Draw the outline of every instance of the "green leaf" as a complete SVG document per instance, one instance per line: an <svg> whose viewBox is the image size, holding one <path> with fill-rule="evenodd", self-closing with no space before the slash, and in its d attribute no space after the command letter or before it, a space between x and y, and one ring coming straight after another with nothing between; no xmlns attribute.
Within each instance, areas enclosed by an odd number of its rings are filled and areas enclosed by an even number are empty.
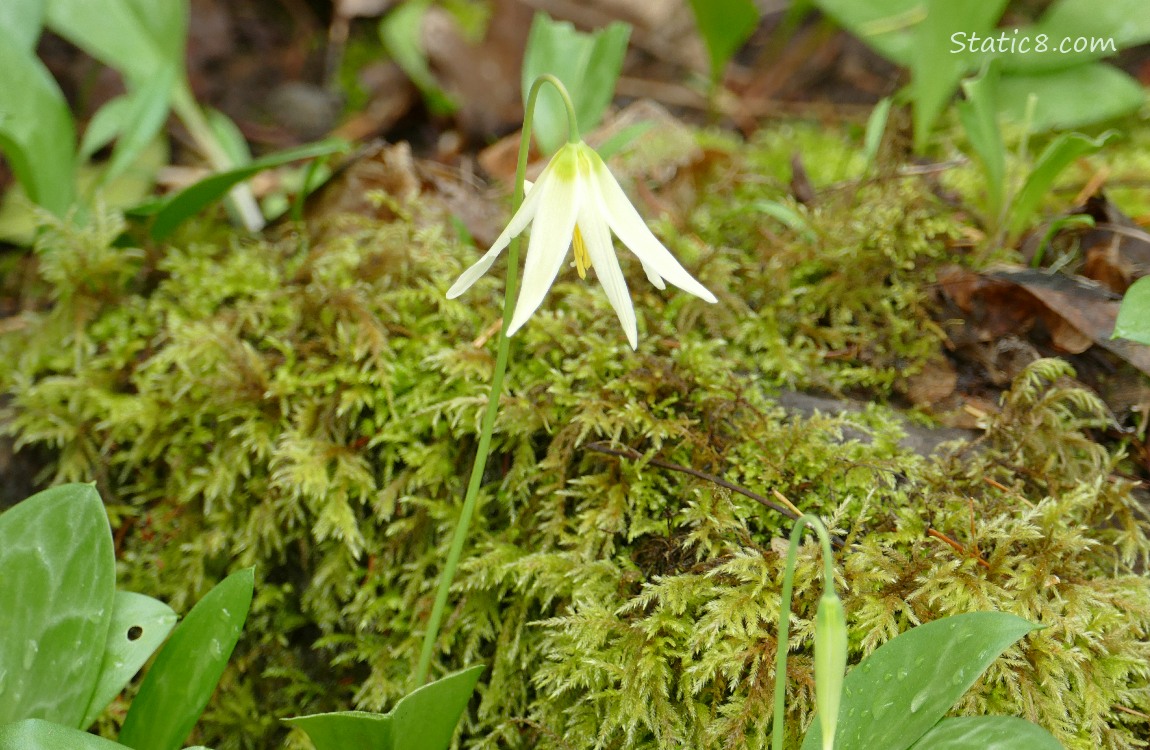
<svg viewBox="0 0 1150 750"><path fill-rule="evenodd" d="M868 173L875 164L889 117L892 101L891 97L883 97L875 106L868 119L864 135L864 152L865 164L864 171Z"/></svg>
<svg viewBox="0 0 1150 750"><path fill-rule="evenodd" d="M1062 746L1048 731L1033 723L1018 717L996 716L945 718L933 727L913 745L913 750L1062 750Z"/></svg>
<svg viewBox="0 0 1150 750"><path fill-rule="evenodd" d="M43 0L6 0L0 3L0 29L7 31L7 36L13 40L19 51L31 56L35 54L36 45L39 38L44 14Z"/></svg>
<svg viewBox="0 0 1150 750"><path fill-rule="evenodd" d="M380 20L379 33L381 41L391 57L420 91L431 112L437 115L446 115L456 111L457 105L439 86L428 65L426 53L421 43L422 35L421 30L423 19L429 5L429 0L402 3Z"/></svg>
<svg viewBox="0 0 1150 750"><path fill-rule="evenodd" d="M184 69L184 51L188 11L186 0L166 0L162 2L147 0L47 0L47 26L101 62L117 70L129 80L133 88L141 86L158 71L170 65L180 72Z"/></svg>
<svg viewBox="0 0 1150 750"><path fill-rule="evenodd" d="M114 180L121 175L133 164L159 133L167 118L172 91L177 79L178 71L173 65L167 65L155 71L154 75L129 95L121 114L123 118L113 154L101 176L98 184L103 184Z"/></svg>
<svg viewBox="0 0 1150 750"><path fill-rule="evenodd" d="M379 714L355 711L321 714L285 719L287 723L300 727L307 733L317 750L344 750L348 748L361 748L373 750L447 750L460 718L471 697L479 677L487 667L475 665L421 687L401 699L389 714Z"/></svg>
<svg viewBox="0 0 1150 750"><path fill-rule="evenodd" d="M1130 286L1121 302L1112 338L1125 338L1143 344L1150 345L1150 277L1143 277Z"/></svg>
<svg viewBox="0 0 1150 750"><path fill-rule="evenodd" d="M998 612L975 612L945 618L908 630L877 649L847 674L834 745L837 750L906 750L942 718L991 663L1009 646L1038 626L1014 615ZM823 745L816 716L802 744L803 750L815 750Z"/></svg>
<svg viewBox="0 0 1150 750"><path fill-rule="evenodd" d="M30 719L0 726L0 750L123 750L124 746L117 743L75 728L39 719Z"/></svg>
<svg viewBox="0 0 1150 750"><path fill-rule="evenodd" d="M156 213L151 232L152 239L160 240L169 235L183 222L213 202L225 196L233 186L264 170L294 161L333 153L346 149L346 142L334 139L329 139L286 150L257 159L241 167L212 175L186 188L167 200Z"/></svg>
<svg viewBox="0 0 1150 750"><path fill-rule="evenodd" d="M945 105L950 101L961 77L977 63L969 54L956 53L951 42L952 35L959 30L982 34L990 30L1003 11L1007 0L927 0L927 15L915 29L914 44L910 61L911 74L910 93L913 105L913 124L915 149L920 153L925 150L930 131Z"/></svg>
<svg viewBox="0 0 1150 750"><path fill-rule="evenodd" d="M613 97L630 34L631 26L617 21L592 34L580 33L570 22L555 22L544 13L536 13L528 40L522 70L522 90L525 103L533 82L542 74L553 74L564 84L574 104L578 126L582 132L589 132L597 126ZM567 139L567 114L561 97L550 85L544 84L538 94L533 119L533 133L542 152L549 155L558 149Z"/></svg>
<svg viewBox="0 0 1150 750"><path fill-rule="evenodd" d="M178 620L175 612L165 604L153 598L137 593L117 591L101 667L96 687L79 728L89 727L163 642Z"/></svg>
<svg viewBox="0 0 1150 750"><path fill-rule="evenodd" d="M0 26L0 91L4 92L0 97L0 146L19 182L33 201L58 215L63 215L73 202L75 171L75 132L72 118L65 99L55 81L14 29Z"/></svg>
<svg viewBox="0 0 1150 750"><path fill-rule="evenodd" d="M1017 122L1025 122L1027 102L1032 94L1037 102L1028 122L1032 131L1071 129L1130 114L1139 108L1146 100L1146 93L1138 82L1116 68L1098 62L1046 73L1003 75L998 88L1000 113ZM1089 102L1089 106L1083 106L1083 102Z"/></svg>
<svg viewBox="0 0 1150 750"><path fill-rule="evenodd" d="M1001 220L1005 197L1006 166L1005 149L998 123L997 97L996 93L999 76L995 65L991 64L978 76L962 84L967 99L957 104L958 115L983 171L986 190L988 214L992 217L996 227Z"/></svg>
<svg viewBox="0 0 1150 750"><path fill-rule="evenodd" d="M218 584L199 601L176 628L147 673L125 719L119 738L121 743L137 750L177 750L188 736L215 689L241 633L251 602L254 583L254 568L247 568L236 572Z"/></svg>
<svg viewBox="0 0 1150 750"><path fill-rule="evenodd" d="M1109 131L1093 139L1077 133L1064 133L1050 143L1037 160L1034 167L1016 197L1011 208L1010 228L1014 232L1019 232L1025 229L1036 210L1058 176L1073 160L1096 151L1102 147L1116 133Z"/></svg>
<svg viewBox="0 0 1150 750"><path fill-rule="evenodd" d="M913 54L914 42L912 29L925 18L926 11L922 0L816 0L815 5L885 58L902 65L909 65Z"/></svg>
<svg viewBox="0 0 1150 750"><path fill-rule="evenodd" d="M38 493L0 515L0 672L0 724L31 718L42 718L72 727L79 727L98 677L115 595L115 564L111 531L101 499L92 485L68 484Z"/></svg>
<svg viewBox="0 0 1150 750"><path fill-rule="evenodd" d="M753 33L759 22L760 14L753 0L690 0L697 27L709 55L712 83L718 82L731 58Z"/></svg>
<svg viewBox="0 0 1150 750"><path fill-rule="evenodd" d="M1003 55L1004 70L1028 72L1038 72L1074 67L1115 55L1119 50L1150 41L1150 14L1146 14L1145 0L1108 0L1104 4L1093 0L1059 0L1049 8L1036 24L1021 30L1019 37L1024 35L1029 38L1029 47L1024 51L1018 46L1015 52ZM1080 40L1087 40L1082 49L1075 51L1072 46ZM1062 44L1071 45L1063 50Z"/></svg>

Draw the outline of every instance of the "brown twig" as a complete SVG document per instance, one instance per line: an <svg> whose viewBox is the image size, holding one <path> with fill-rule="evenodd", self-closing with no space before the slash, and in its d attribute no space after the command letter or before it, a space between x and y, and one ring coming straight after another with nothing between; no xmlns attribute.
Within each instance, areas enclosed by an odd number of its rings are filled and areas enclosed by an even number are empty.
<svg viewBox="0 0 1150 750"><path fill-rule="evenodd" d="M982 558L980 554L976 551L972 553L965 548L960 544L943 533L933 528L929 528L926 532L928 536L935 538L945 543L950 546L961 555L965 557L967 556L972 557L978 563L987 569L990 568L989 563Z"/></svg>
<svg viewBox="0 0 1150 750"><path fill-rule="evenodd" d="M759 494L714 475L657 458L650 458L649 463L654 466L687 474L714 484L751 499L763 506L795 521L804 514L780 493L774 492L785 501L787 505L777 503ZM605 454L636 460L644 459L644 455L630 448L618 448L604 442L593 442L584 446L585 449ZM841 538L832 535L831 540L834 547L841 550L844 546L844 542Z"/></svg>

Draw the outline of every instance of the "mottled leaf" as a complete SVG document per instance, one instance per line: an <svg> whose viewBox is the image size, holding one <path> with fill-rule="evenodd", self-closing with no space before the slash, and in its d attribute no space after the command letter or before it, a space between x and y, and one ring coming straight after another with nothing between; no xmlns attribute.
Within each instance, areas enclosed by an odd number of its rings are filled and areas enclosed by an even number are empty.
<svg viewBox="0 0 1150 750"><path fill-rule="evenodd" d="M1038 626L1014 615L998 612L975 612L941 619L906 631L874 651L846 675L834 746L838 750L906 750L942 718L994 660L1013 643ZM816 716L802 745L803 750L815 750L823 745Z"/></svg>
<svg viewBox="0 0 1150 750"><path fill-rule="evenodd" d="M0 515L0 680L0 724L36 717L79 728L97 680L115 597L115 564L111 531L101 499L92 485L68 484L38 493Z"/></svg>

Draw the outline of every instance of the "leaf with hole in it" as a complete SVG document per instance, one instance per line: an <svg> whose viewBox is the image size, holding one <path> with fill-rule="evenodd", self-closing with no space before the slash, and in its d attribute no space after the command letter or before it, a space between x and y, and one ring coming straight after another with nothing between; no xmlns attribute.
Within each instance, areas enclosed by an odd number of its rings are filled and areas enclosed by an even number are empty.
<svg viewBox="0 0 1150 750"><path fill-rule="evenodd" d="M522 70L522 86L523 100L527 100L531 86L541 74L555 75L566 88L574 106L578 125L582 132L589 132L597 126L613 97L630 35L630 25L614 22L592 34L580 33L570 22L556 22L543 13L536 13L527 43ZM533 120L533 134L542 152L548 156L556 151L567 139L567 111L559 94L548 84L543 84L538 92Z"/></svg>
<svg viewBox="0 0 1150 750"><path fill-rule="evenodd" d="M125 719L119 738L120 743L138 750L178 750L191 731L215 689L241 633L251 602L254 583L254 569L246 568L232 574L218 584L199 601L176 628L148 671Z"/></svg>
<svg viewBox="0 0 1150 750"><path fill-rule="evenodd" d="M0 149L6 157L17 179L34 202L61 217L73 202L75 171L75 132L72 117L62 93L48 71L31 50L23 50L24 44L13 31L0 25L0 104Z"/></svg>
<svg viewBox="0 0 1150 750"><path fill-rule="evenodd" d="M1036 161L1034 167L1016 196L1011 209L1010 228L1012 232L1020 232L1025 229L1042 200L1053 185L1058 176L1071 162L1080 157L1095 152L1108 142L1117 133L1109 131L1093 139L1078 133L1064 133L1049 144Z"/></svg>
<svg viewBox="0 0 1150 750"><path fill-rule="evenodd" d="M0 726L0 750L125 750L123 745L117 743L75 728L39 719L30 719Z"/></svg>
<svg viewBox="0 0 1150 750"><path fill-rule="evenodd" d="M346 149L346 142L334 139L327 139L262 157L238 168L214 174L186 188L165 201L155 214L150 233L153 239L159 240L168 236L181 224L215 201L224 197L233 186L262 171L295 161L335 153Z"/></svg>
<svg viewBox="0 0 1150 750"><path fill-rule="evenodd" d="M1014 642L1039 627L1017 616L999 612L976 612L945 618L908 630L877 649L846 675L834 743L836 750L906 750L940 720L998 656ZM816 715L802 744L802 750L813 750L822 747L822 739Z"/></svg>
<svg viewBox="0 0 1150 750"><path fill-rule="evenodd" d="M1021 718L1004 716L949 717L943 719L933 727L912 746L912 750L1062 750L1062 746L1048 731L1037 725Z"/></svg>
<svg viewBox="0 0 1150 750"><path fill-rule="evenodd" d="M178 620L175 612L165 604L153 598L133 592L117 591L101 668L97 683L83 720L79 725L81 729L89 727L163 642Z"/></svg>
<svg viewBox="0 0 1150 750"><path fill-rule="evenodd" d="M721 80L726 66L737 51L750 37L758 25L760 18L759 11L753 0L690 0L689 4L694 15L697 28L709 55L712 84Z"/></svg>
<svg viewBox="0 0 1150 750"><path fill-rule="evenodd" d="M370 748L374 750L447 750L460 718L472 695L479 677L487 667L477 664L417 689L400 700L390 713L384 714L355 711L321 714L285 719L287 723L297 726L306 732L317 750L342 750L353 747Z"/></svg>
<svg viewBox="0 0 1150 750"><path fill-rule="evenodd" d="M36 717L78 728L98 677L115 595L115 564L111 531L101 499L92 485L68 484L38 493L0 515L0 666L0 724Z"/></svg>
<svg viewBox="0 0 1150 750"><path fill-rule="evenodd" d="M1144 277L1134 282L1125 293L1120 306L1112 338L1125 338L1135 342L1150 345L1150 277Z"/></svg>

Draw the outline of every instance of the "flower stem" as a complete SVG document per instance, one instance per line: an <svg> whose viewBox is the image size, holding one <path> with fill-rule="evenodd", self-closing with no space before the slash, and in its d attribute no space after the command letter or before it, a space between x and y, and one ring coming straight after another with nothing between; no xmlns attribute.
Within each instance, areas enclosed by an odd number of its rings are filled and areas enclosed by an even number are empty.
<svg viewBox="0 0 1150 750"><path fill-rule="evenodd" d="M477 499L488 456L509 354L509 339L507 332L512 316L518 281L518 261L521 239L515 236L508 245L508 269L502 323L488 404L482 421L478 447L460 514L440 579L435 600L425 633L415 677L416 688L426 683L434 650L454 578L477 503ZM531 88L526 106L517 166L512 210L518 210L525 193L524 185L535 102L542 83L551 83L559 92L566 104L569 124L569 139L578 140L577 125L572 102L563 84L552 75L543 75L536 79Z"/></svg>
<svg viewBox="0 0 1150 750"><path fill-rule="evenodd" d="M793 585L794 570L799 540L805 527L809 525L817 532L822 546L822 557L824 565L824 587L833 586L834 576L833 554L829 536L822 522L815 516L806 513L798 519L792 531L787 556L780 602L780 619L778 631L776 658L776 667L772 729L772 750L783 750L784 736L783 726L784 718L786 671L786 663L789 641L789 625Z"/></svg>

